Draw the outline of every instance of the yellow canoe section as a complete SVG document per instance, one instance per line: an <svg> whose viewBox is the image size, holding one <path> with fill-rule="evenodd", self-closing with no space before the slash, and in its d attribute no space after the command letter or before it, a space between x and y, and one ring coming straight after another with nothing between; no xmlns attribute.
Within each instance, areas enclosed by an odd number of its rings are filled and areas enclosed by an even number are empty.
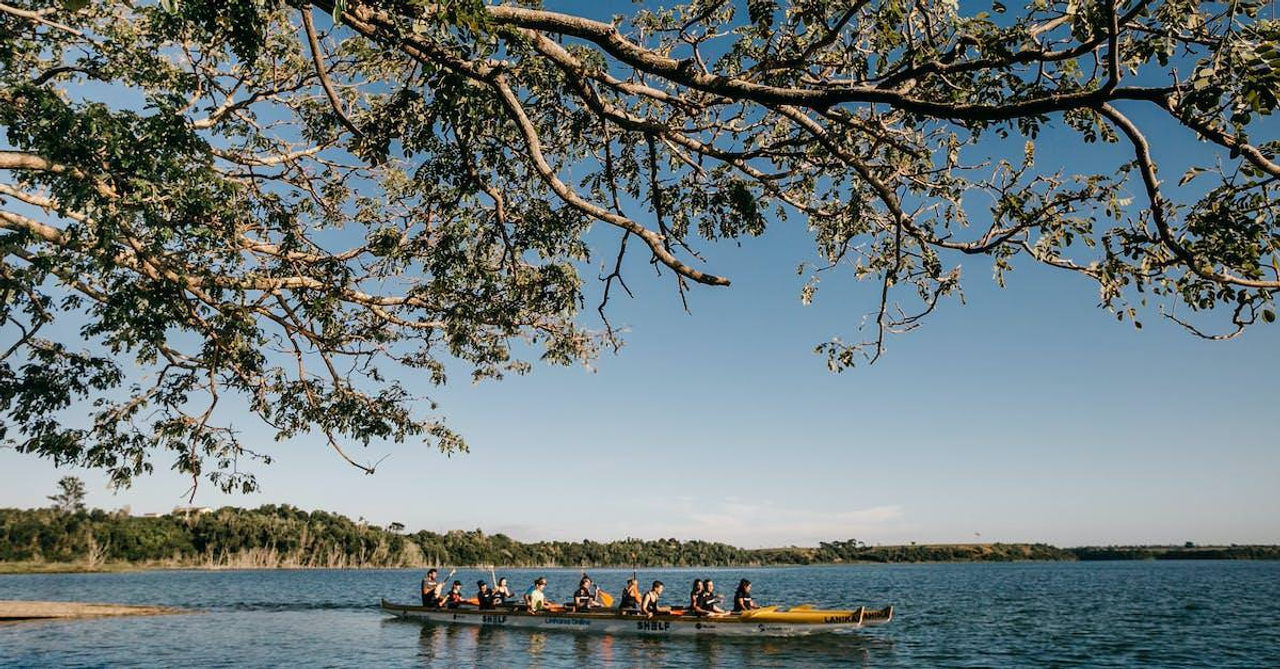
<svg viewBox="0 0 1280 669"><path fill-rule="evenodd" d="M892 615L892 607L878 610L871 610L864 607L850 610L827 610L814 608L810 605L803 605L780 611L778 606L765 607L740 614L741 619L762 622L779 622L808 624L859 623L872 622L879 623L888 622Z"/></svg>

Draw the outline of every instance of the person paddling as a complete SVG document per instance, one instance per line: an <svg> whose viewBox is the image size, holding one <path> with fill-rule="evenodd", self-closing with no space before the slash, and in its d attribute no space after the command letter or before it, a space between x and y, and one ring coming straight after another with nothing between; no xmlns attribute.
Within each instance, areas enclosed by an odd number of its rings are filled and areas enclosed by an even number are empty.
<svg viewBox="0 0 1280 669"><path fill-rule="evenodd" d="M524 602L530 613L537 613L546 607L546 601L544 592L547 582L544 577L538 577L530 588L524 593Z"/></svg>
<svg viewBox="0 0 1280 669"><path fill-rule="evenodd" d="M703 581L700 579L694 579L689 597L688 612L695 615L706 615L707 611L702 608L702 599L704 591Z"/></svg>
<svg viewBox="0 0 1280 669"><path fill-rule="evenodd" d="M479 608L492 608L493 604L493 596L491 591L487 582L480 579L477 583L477 588L476 603Z"/></svg>
<svg viewBox="0 0 1280 669"><path fill-rule="evenodd" d="M496 607L502 606L515 597L508 584L507 577L496 579L496 583L491 594L492 605Z"/></svg>
<svg viewBox="0 0 1280 669"><path fill-rule="evenodd" d="M641 610L647 617L651 618L657 614L670 613L670 607L659 607L659 600L664 588L664 584L660 581L654 581L651 590L644 594L641 604Z"/></svg>
<svg viewBox="0 0 1280 669"><path fill-rule="evenodd" d="M437 580L438 572L434 567L428 570L425 578L421 581L422 602L422 606L427 607L438 607L441 602L441 590L444 584Z"/></svg>
<svg viewBox="0 0 1280 669"><path fill-rule="evenodd" d="M592 585L591 579L587 576L583 574L578 589L574 592L572 604L575 610L583 612L589 611L593 607L599 607L600 603L591 587Z"/></svg>
<svg viewBox="0 0 1280 669"><path fill-rule="evenodd" d="M461 589L462 585L461 581L454 580L451 589L444 598L446 607L452 609L459 608L464 601L462 595Z"/></svg>
<svg viewBox="0 0 1280 669"><path fill-rule="evenodd" d="M740 613L758 608L760 608L758 604L754 603L751 593L751 582L746 579L742 579L739 584L735 593L733 602L733 613Z"/></svg>
<svg viewBox="0 0 1280 669"><path fill-rule="evenodd" d="M727 615L727 611L720 607L721 596L714 592L714 582L710 579L706 579L703 584L703 590L698 607L703 610L707 616L716 617Z"/></svg>
<svg viewBox="0 0 1280 669"><path fill-rule="evenodd" d="M639 591L636 578L627 579L626 587L621 596L618 609L620 613L627 614L633 614L641 612L641 595Z"/></svg>

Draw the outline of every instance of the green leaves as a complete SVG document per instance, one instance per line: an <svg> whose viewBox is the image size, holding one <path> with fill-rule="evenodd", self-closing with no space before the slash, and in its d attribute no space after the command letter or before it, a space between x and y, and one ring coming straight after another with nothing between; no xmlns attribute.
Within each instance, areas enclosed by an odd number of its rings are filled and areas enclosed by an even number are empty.
<svg viewBox="0 0 1280 669"><path fill-rule="evenodd" d="M213 44L226 43L237 57L244 61L255 61L265 44L268 17L280 4L279 0L172 0L164 4L162 8L199 33L202 40Z"/></svg>
<svg viewBox="0 0 1280 669"><path fill-rule="evenodd" d="M747 6L749 19L751 23L756 25L762 29L766 30L772 26L775 14L779 8L776 0L747 0Z"/></svg>
<svg viewBox="0 0 1280 669"><path fill-rule="evenodd" d="M919 327L945 298L961 296L961 257L988 262L1000 283L1031 262L1093 280L1103 305L1141 328L1142 311L1183 306L1239 325L1272 321L1280 242L1274 160L1280 147L1257 120L1274 111L1280 80L1280 27L1249 0L1230 18L1187 0L1159 2L1120 27L1115 55L1124 81L1109 87L1111 8L1100 0L991 6L991 15L952 3L748 0L745 7L700 1L601 23L475 0L370 4L377 20L353 22L356 5L335 1L319 69L302 39L297 6L273 0L164 0L158 5L87 5L56 15L72 32L4 21L0 38L0 121L6 136L4 201L41 220L0 218L0 320L12 360L0 360L0 440L53 461L101 468L125 485L162 453L178 471L238 490L253 486L238 464L263 454L240 443L220 412L235 396L284 439L313 434L363 470L375 459L343 448L410 440L451 452L466 448L426 400L395 383L407 374L440 385L455 367L477 380L526 373L537 359L559 365L590 361L601 340L584 271L620 291L631 262L587 230L606 224L625 230L626 253L681 275L676 291L706 279L705 244L765 234L770 226L802 224L813 238L799 299L814 301L820 281L869 280L880 299L858 339L835 339L816 348L834 371L881 357L887 336ZM1203 151L1165 163L1165 132L1205 139ZM69 410L93 407L87 427L64 428ZM1078 160L1062 158L1095 142L1115 143ZM1139 141L1115 112L1132 113Z"/></svg>

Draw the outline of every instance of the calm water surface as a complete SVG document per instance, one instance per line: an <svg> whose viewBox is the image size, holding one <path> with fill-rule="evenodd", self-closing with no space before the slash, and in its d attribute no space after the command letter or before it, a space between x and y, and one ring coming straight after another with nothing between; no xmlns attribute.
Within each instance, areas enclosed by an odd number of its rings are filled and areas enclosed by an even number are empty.
<svg viewBox="0 0 1280 669"><path fill-rule="evenodd" d="M713 575L720 589L730 591L739 577L752 579L757 601L828 606L895 605L895 620L887 626L854 633L778 639L663 639L449 626L390 619L376 608L379 598L412 602L420 574L415 571L250 571L0 576L0 599L45 599L174 605L199 609L197 614L156 617L0 624L0 667L99 666L498 666L502 667L631 666L698 667L729 666L804 667L827 666L910 667L1047 666L1132 667L1280 667L1280 563L1206 561L907 565L804 568L642 571L641 580L663 579L673 604L694 577ZM547 574L551 598L565 600L576 583L578 570L518 571L504 571L518 592L536 574ZM591 570L597 581L616 593L630 570ZM484 572L459 571L468 595Z"/></svg>

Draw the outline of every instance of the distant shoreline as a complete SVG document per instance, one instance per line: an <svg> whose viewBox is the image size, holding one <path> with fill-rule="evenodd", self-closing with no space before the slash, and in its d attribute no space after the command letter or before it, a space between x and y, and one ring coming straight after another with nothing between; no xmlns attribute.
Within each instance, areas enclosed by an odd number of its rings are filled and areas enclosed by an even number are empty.
<svg viewBox="0 0 1280 669"><path fill-rule="evenodd" d="M1199 546L1191 548L1180 546L1081 547L1058 549L1071 556L1012 559L970 558L898 560L871 559L804 563L760 563L756 562L704 565L670 564L643 564L641 569L660 570L722 568L745 568L833 567L855 565L930 565L964 563L1046 563L1112 561L1185 561L1200 560L1261 561L1280 560L1280 545ZM576 565L552 564L514 564L510 565L427 563L411 565L311 566L294 565L252 566L162 562L112 562L90 565L83 562L0 562L0 575L112 573L154 571L277 571L290 570L307 571L395 569L418 570L432 566L485 571L492 566L498 570L559 569L632 569L630 564L598 564ZM930 552L983 547L1000 547L1015 550L1036 546L1032 544L923 544L917 545L875 547L884 550L913 549Z"/></svg>

